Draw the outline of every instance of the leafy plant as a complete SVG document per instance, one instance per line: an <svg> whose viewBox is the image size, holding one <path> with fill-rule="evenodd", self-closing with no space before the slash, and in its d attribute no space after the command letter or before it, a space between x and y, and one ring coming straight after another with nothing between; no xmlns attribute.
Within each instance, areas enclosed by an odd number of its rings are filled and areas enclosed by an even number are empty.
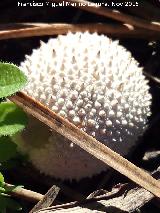
<svg viewBox="0 0 160 213"><path fill-rule="evenodd" d="M6 97L18 91L23 88L27 81L27 79L26 77L20 70L16 65L7 63L0 63L0 98Z"/></svg>
<svg viewBox="0 0 160 213"><path fill-rule="evenodd" d="M5 102L0 104L0 136L8 135L12 135L19 131L20 131L24 128L27 121L27 118L25 113L19 108L14 104L12 103L7 103Z"/></svg>
<svg viewBox="0 0 160 213"><path fill-rule="evenodd" d="M13 189L11 186L10 188L5 186L5 183L4 178L1 172L0 175L0 213L5 213L7 208L8 209L12 210L12 212L14 211L18 211L22 209L20 205L17 203L19 202L17 202L10 198L11 197L7 194L10 192L14 190L15 188Z"/></svg>
<svg viewBox="0 0 160 213"><path fill-rule="evenodd" d="M0 164L4 162L7 166L7 162L11 159L16 156L17 152L16 148L17 148L16 144L11 140L10 136L22 130L25 126L27 122L27 117L23 110L18 107L13 103L9 102L8 101L4 102L6 97L22 89L27 82L27 79L25 75L20 70L18 67L12 64L6 63L0 63ZM13 188L9 188L5 186L5 182L3 174L0 171L0 213L5 213L7 208L8 209L12 210L12 212L16 210L16 211L21 209L20 205L9 196L8 193L13 190L15 190Z"/></svg>

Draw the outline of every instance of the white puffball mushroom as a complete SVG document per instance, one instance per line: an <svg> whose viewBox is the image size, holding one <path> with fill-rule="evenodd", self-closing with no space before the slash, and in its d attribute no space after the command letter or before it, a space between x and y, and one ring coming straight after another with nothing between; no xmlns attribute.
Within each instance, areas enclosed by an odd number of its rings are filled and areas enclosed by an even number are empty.
<svg viewBox="0 0 160 213"><path fill-rule="evenodd" d="M151 100L148 83L142 72L143 69L138 66L138 63L125 48L106 36L102 35L78 32L74 34L70 33L50 39L47 43L41 43L40 48L34 50L30 56L26 56L25 61L21 63L20 67L28 77L29 82L24 92L36 99L95 138L115 151L123 155L127 155L136 144L138 136L142 135L147 125L147 117L151 114L150 110ZM76 145L68 141L62 136L55 132L51 131L40 122L30 117L29 125L20 137L19 149L23 152L28 154L31 162L42 173L62 179L74 179L79 180L84 177L90 177L101 172L106 170L107 166L86 152Z"/></svg>

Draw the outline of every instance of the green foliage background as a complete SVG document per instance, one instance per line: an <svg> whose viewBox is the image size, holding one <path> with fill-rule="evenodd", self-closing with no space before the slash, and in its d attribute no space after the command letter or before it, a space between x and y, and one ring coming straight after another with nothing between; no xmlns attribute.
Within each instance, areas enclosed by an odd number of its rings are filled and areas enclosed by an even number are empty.
<svg viewBox="0 0 160 213"><path fill-rule="evenodd" d="M13 103L9 102L6 98L7 96L11 95L20 90L24 87L27 82L27 78L26 77L20 69L16 66L12 64L6 63L2 63L1 61L0 66L0 121L0 164L1 166L4 162L7 168L8 167L7 163L9 164L11 159L16 156L17 152L17 145L11 140L10 136L24 129L24 128L27 123L27 117L23 110L18 107ZM9 192L10 192L15 189L12 187L6 187L5 183L5 179L2 173L0 171L0 213L5 213L7 209L8 210L14 212L21 209L20 205L14 200L10 197Z"/></svg>

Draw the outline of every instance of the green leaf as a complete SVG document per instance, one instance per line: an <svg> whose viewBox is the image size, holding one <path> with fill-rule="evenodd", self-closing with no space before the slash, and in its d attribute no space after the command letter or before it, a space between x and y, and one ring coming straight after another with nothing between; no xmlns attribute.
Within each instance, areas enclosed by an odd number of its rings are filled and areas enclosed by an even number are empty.
<svg viewBox="0 0 160 213"><path fill-rule="evenodd" d="M6 186L5 184L4 188L6 193L12 192L20 188L23 188L25 186L19 185L15 186L17 185L10 186Z"/></svg>
<svg viewBox="0 0 160 213"><path fill-rule="evenodd" d="M0 104L0 136L12 135L24 129L24 128L27 123L27 117L23 110L18 107L13 103L10 103L4 102Z"/></svg>
<svg viewBox="0 0 160 213"><path fill-rule="evenodd" d="M0 186L1 188L4 184L4 178L1 172L0 173Z"/></svg>
<svg viewBox="0 0 160 213"><path fill-rule="evenodd" d="M26 77L20 69L16 66L12 64L6 63L4 63L0 62L0 98L8 96L22 89L27 82L27 78Z"/></svg>
<svg viewBox="0 0 160 213"><path fill-rule="evenodd" d="M8 160L15 156L17 152L17 146L14 142L13 143L9 137L3 137L5 136L1 137L0 138L0 162L3 162Z"/></svg>
<svg viewBox="0 0 160 213"><path fill-rule="evenodd" d="M5 193L6 191L4 187L0 187L0 195Z"/></svg>

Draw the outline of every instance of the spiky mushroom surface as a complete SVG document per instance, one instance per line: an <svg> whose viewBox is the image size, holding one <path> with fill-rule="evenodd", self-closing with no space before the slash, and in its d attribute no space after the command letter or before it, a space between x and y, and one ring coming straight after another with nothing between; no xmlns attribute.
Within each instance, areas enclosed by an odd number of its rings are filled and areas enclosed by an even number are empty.
<svg viewBox="0 0 160 213"><path fill-rule="evenodd" d="M66 35L51 39L46 43L42 42L40 48L34 50L30 56L26 56L26 60L21 63L21 68L29 79L29 83L25 90L25 92L47 106L52 110L70 121L83 130L122 155L126 155L136 143L137 137L143 133L147 125L147 118L150 114L151 96L149 93L149 87L142 72L142 68L139 67L138 63L124 47L118 44L118 41L114 41L103 35L91 34L87 32L85 33L69 33ZM41 124L36 121L35 128L29 126L25 131L30 133L25 138L23 133L22 135L23 140L19 148L28 153L30 159L34 166L44 173L48 175L63 179L80 179L84 177L90 177L106 169L106 165L95 159L80 148L70 142L66 142L63 137L54 132L46 134L45 138L40 144L36 137L42 133L37 129ZM35 138L29 137L34 132Z"/></svg>

